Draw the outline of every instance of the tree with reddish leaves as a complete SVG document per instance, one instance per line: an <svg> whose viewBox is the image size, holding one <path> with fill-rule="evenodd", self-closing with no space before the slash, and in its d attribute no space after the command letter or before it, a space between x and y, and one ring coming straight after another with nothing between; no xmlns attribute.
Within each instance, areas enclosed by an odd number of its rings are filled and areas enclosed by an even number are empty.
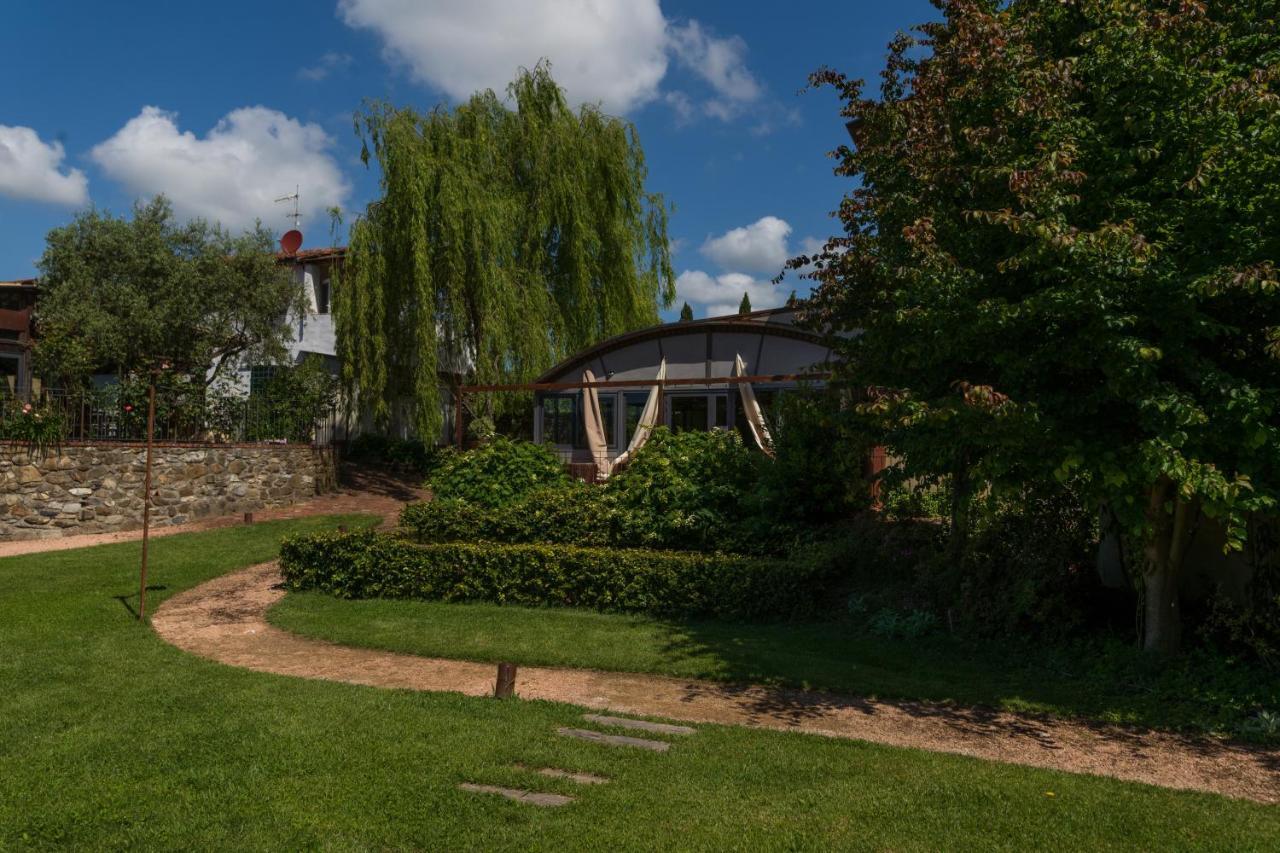
<svg viewBox="0 0 1280 853"><path fill-rule="evenodd" d="M834 71L819 71L812 82L838 91L854 145L837 150L837 173L859 180L837 211L845 229L815 258L796 258L793 269L814 265L810 320L862 334L835 340L843 355L842 380L875 390L863 405L913 474L951 474L961 524L971 483L1003 485L1056 476L1110 511L1138 547L1136 558L1145 648L1168 655L1180 647L1179 586L1191 537L1207 518L1226 531L1227 548L1241 547L1249 514L1274 510L1280 477L1280 3L1270 0L1210 3L1193 0L939 0L942 17L892 41L878 94Z"/></svg>

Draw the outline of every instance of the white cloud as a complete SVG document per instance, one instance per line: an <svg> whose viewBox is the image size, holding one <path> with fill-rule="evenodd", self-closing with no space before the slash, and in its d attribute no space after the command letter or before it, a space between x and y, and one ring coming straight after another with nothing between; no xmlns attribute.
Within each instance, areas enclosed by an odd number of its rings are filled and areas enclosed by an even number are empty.
<svg viewBox="0 0 1280 853"><path fill-rule="evenodd" d="M792 229L786 221L774 216L766 216L749 225L732 229L720 236L708 238L702 247L702 253L725 269L750 271L775 275L781 271L790 254L787 241Z"/></svg>
<svg viewBox="0 0 1280 853"><path fill-rule="evenodd" d="M817 255L823 251L826 240L812 236L806 236L800 242L800 254L811 256Z"/></svg>
<svg viewBox="0 0 1280 853"><path fill-rule="evenodd" d="M700 270L686 270L677 277L677 302L686 301L703 307L702 315L712 317L737 313L743 294L747 293L753 310L777 307L783 304L789 292L773 285L769 281L757 279L744 273L732 272L714 276Z"/></svg>
<svg viewBox="0 0 1280 853"><path fill-rule="evenodd" d="M318 125L302 123L277 111L259 106L233 110L202 138L178 128L176 114L148 105L113 136L92 149L91 155L108 175L142 197L164 192L180 216L199 216L231 228L244 228L259 218L275 230L284 222L285 206L273 201L300 186L302 223L317 234L324 226L326 208L342 205L351 188L329 151L333 141Z"/></svg>
<svg viewBox="0 0 1280 853"><path fill-rule="evenodd" d="M671 107L676 116L678 125L688 124L694 117L696 109L692 100L685 92L678 90L673 90L666 93L663 97L664 102Z"/></svg>
<svg viewBox="0 0 1280 853"><path fill-rule="evenodd" d="M352 64L353 59L349 54L329 51L323 54L315 64L299 69L298 76L302 79L313 81L322 81L332 74L345 69Z"/></svg>
<svg viewBox="0 0 1280 853"><path fill-rule="evenodd" d="M477 91L490 88L501 95L519 67L531 68L544 57L552 63L553 74L574 104L601 102L608 112L622 114L659 99L671 106L680 122L688 122L695 113L729 121L762 96L762 88L746 65L747 44L739 36L715 36L695 19L676 24L665 16L657 0L370 0L338 0L338 14L349 27L371 30L381 39L387 59L405 66L414 78L460 101ZM683 91L660 91L672 60L708 85L713 95L698 103Z"/></svg>
<svg viewBox="0 0 1280 853"><path fill-rule="evenodd" d="M85 204L88 200L88 182L84 173L77 169L62 170L65 153L62 144L56 141L44 144L33 129L26 127L0 125L0 194L16 198L72 206Z"/></svg>
<svg viewBox="0 0 1280 853"><path fill-rule="evenodd" d="M747 67L745 60L747 49L745 41L737 36L722 38L710 35L697 20L691 20L684 24L669 27L669 41L674 57L710 85L716 96L706 101L702 107L707 114L725 121L732 119L746 106L757 100L762 93L762 89Z"/></svg>
<svg viewBox="0 0 1280 853"><path fill-rule="evenodd" d="M460 101L478 90L489 88L501 94L519 67L531 68L542 58L550 59L555 77L574 103L601 102L607 110L623 113L654 99L668 68L666 22L657 0L438 0L339 0L338 13L348 26L372 30L383 40L386 56L407 66L413 77Z"/></svg>

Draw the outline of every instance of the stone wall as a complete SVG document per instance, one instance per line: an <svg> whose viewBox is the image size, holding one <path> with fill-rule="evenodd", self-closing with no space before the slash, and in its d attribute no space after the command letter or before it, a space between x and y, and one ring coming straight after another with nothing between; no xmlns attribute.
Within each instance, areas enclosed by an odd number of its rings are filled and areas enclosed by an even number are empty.
<svg viewBox="0 0 1280 853"><path fill-rule="evenodd" d="M142 526L145 448L135 444L87 443L68 445L41 455L21 446L0 446L0 541L128 530ZM337 477L332 449L280 445L166 446L154 447L152 524L171 525L198 518L244 512L302 501L333 488Z"/></svg>

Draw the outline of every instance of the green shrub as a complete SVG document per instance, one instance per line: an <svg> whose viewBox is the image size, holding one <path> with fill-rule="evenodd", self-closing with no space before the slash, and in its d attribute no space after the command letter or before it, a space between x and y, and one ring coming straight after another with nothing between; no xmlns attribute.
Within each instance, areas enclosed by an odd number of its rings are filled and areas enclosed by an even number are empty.
<svg viewBox="0 0 1280 853"><path fill-rule="evenodd" d="M457 499L441 499L407 505L402 512L400 522L414 540L423 543L482 541L510 543L528 543L541 542L590 546L617 545L615 511L601 488L574 481L558 486L541 488L519 497L504 507L488 507Z"/></svg>
<svg viewBox="0 0 1280 853"><path fill-rule="evenodd" d="M1214 647L1258 661L1274 672L1280 672L1280 519L1259 517L1251 520L1246 555L1252 568L1252 575L1240 600L1225 595L1219 590L1208 603L1202 624L1198 628L1199 635Z"/></svg>
<svg viewBox="0 0 1280 853"><path fill-rule="evenodd" d="M311 353L296 364L277 367L263 390L250 395L247 410L245 439L250 441L281 438L305 443L312 440L317 421L330 413L337 402L338 380L329 370L323 357Z"/></svg>
<svg viewBox="0 0 1280 853"><path fill-rule="evenodd" d="M766 525L775 527L784 522L799 526L831 523L848 517L854 512L869 506L870 498L863 465L871 443L856 427L842 408L837 391L825 390L796 391L782 395L771 410L771 428L774 457L756 454L757 474L749 501L751 516Z"/></svg>
<svg viewBox="0 0 1280 853"><path fill-rule="evenodd" d="M592 548L560 545L471 543L419 544L385 534L360 532L319 534L286 539L281 548L281 565L287 586L293 590L316 590L345 598L412 598L445 601L481 601L511 605L584 607L611 612L642 612L660 616L747 619L793 618L811 615L825 599L836 568L827 560L789 561L719 554Z"/></svg>
<svg viewBox="0 0 1280 853"><path fill-rule="evenodd" d="M67 438L67 423L63 412L56 407L47 405L35 405L12 399L0 401L3 410L0 414L0 440L23 444L33 453L43 454L59 446Z"/></svg>
<svg viewBox="0 0 1280 853"><path fill-rule="evenodd" d="M570 481L561 462L552 450L542 445L496 437L475 449L449 455L429 478L428 482L435 498L465 500L478 505L492 507L504 506L532 491L553 485L561 485Z"/></svg>
<svg viewBox="0 0 1280 853"><path fill-rule="evenodd" d="M780 443L778 457L772 460L745 447L737 434L723 431L674 433L659 427L633 460L600 488L570 482L550 452L533 445L501 439L449 461L430 480L439 506L413 508L402 517L402 524L422 543L472 539L505 542L547 542L594 546L635 547L778 555L816 539L826 524L848 515L865 489L861 477L853 475L849 454L836 458L828 428L829 400L797 396L796 403L780 407L792 438ZM445 502L453 499L465 501L470 507ZM529 470L544 474L530 482Z"/></svg>
<svg viewBox="0 0 1280 853"><path fill-rule="evenodd" d="M735 550L733 539L740 538L746 499L755 481L755 454L746 448L736 433L724 431L673 433L660 426L628 465L607 482L606 489L617 511L620 540L638 546L686 549Z"/></svg>
<svg viewBox="0 0 1280 853"><path fill-rule="evenodd" d="M348 444L344 455L347 460L364 464L384 466L398 472L411 473L428 476L441 464L451 450L428 444L419 439L407 439L375 433L362 433Z"/></svg>
<svg viewBox="0 0 1280 853"><path fill-rule="evenodd" d="M892 472L884 477L881 495L881 504L884 515L895 520L918 519L941 519L950 517L951 507L950 478L942 477L935 483L904 482L892 476Z"/></svg>
<svg viewBox="0 0 1280 853"><path fill-rule="evenodd" d="M1214 596L1209 604L1207 615L1199 629L1199 634L1217 648L1256 660L1273 671L1280 671L1280 594L1272 594L1269 598L1259 594L1251 587L1248 600L1242 603L1220 594Z"/></svg>
<svg viewBox="0 0 1280 853"><path fill-rule="evenodd" d="M1096 569L1097 519L1069 489L1055 486L1045 486L1004 496L991 496L974 504L974 532L969 541L963 567L955 579L948 578L935 593L940 605L953 607L958 629L975 636L1032 636L1042 639L1061 639L1082 634L1106 608L1102 606L1103 591Z"/></svg>
<svg viewBox="0 0 1280 853"><path fill-rule="evenodd" d="M429 504L412 504L402 513L401 524L418 542L485 541L517 543L538 542L630 548L641 547L766 555L779 555L810 546L830 534L826 525L787 523L765 513L755 514L748 499L755 470L754 454L742 447L735 434L673 434L663 430L653 447L642 450L633 470L618 476L602 487L570 480L533 490L500 506L481 505L469 500L439 497ZM728 469L729 477L716 481L715 474Z"/></svg>
<svg viewBox="0 0 1280 853"><path fill-rule="evenodd" d="M919 609L898 610L891 608L883 608L868 620L867 627L872 634L891 639L918 640L937 629L937 619L931 612Z"/></svg>

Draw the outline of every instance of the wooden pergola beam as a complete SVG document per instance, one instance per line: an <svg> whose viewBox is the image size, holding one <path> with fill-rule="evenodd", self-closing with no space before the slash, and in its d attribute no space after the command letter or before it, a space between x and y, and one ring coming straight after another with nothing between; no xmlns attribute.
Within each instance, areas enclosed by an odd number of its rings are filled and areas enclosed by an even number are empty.
<svg viewBox="0 0 1280 853"><path fill-rule="evenodd" d="M603 380L588 382L528 383L481 385L463 385L458 388L458 394L464 394L507 391L549 391L580 390L588 388L605 388L693 386L727 385L806 381L822 381L830 378L830 373L808 373L804 374L781 374L700 378Z"/></svg>

